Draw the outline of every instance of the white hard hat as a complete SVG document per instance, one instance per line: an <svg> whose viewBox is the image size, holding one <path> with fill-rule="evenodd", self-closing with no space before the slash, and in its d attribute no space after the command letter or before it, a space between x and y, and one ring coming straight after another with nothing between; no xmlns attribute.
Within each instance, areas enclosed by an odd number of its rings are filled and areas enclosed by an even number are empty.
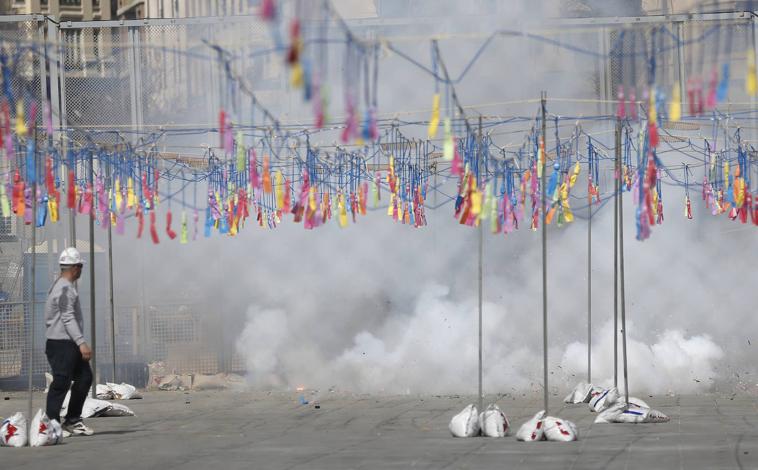
<svg viewBox="0 0 758 470"><path fill-rule="evenodd" d="M72 247L68 247L61 252L59 259L59 265L70 265L85 264L80 253L76 248Z"/></svg>

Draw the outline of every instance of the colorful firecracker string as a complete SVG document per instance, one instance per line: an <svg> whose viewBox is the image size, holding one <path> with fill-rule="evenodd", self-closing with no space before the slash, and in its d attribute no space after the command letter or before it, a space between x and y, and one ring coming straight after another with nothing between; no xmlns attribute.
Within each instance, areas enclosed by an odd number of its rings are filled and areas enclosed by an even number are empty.
<svg viewBox="0 0 758 470"><path fill-rule="evenodd" d="M285 21L273 0L262 2L262 15L288 68L291 83L313 107L313 126L307 129L286 128L260 103L244 80L233 72L233 54L209 43L227 79L216 128L161 132L142 136L140 144L128 144L123 131L93 129L86 140L65 137L56 147L51 135L68 130L54 128L50 102L45 100L40 122L35 100L13 94L10 84L17 55L0 54L4 87L0 103L0 139L4 164L0 173L0 212L39 227L59 221L64 208L92 218L102 227L113 226L117 234L126 234L126 218L137 218L137 238L143 235L147 221L152 242L178 239L181 244L215 232L233 237L249 224L273 229L289 218L311 230L334 220L342 228L386 204L387 214L396 222L418 228L427 225L427 211L452 202L458 223L476 227L489 219L491 233L509 233L522 226L539 229L542 197L546 202L545 223L560 226L573 222L581 203L601 205L615 196L611 184L601 187L601 172L611 169L610 147L603 149L601 139L584 131L579 122L621 123L621 169L611 177L621 180L620 189L633 192L638 240L649 238L653 226L664 223L663 183L685 188L684 217L693 218L690 190L693 169L703 168L702 200L714 216L724 214L732 220L758 225L758 194L752 184L754 150L742 141L740 129L727 133L719 151L714 139L675 147L666 140L669 124L681 121L710 122L717 137L722 122L741 118L752 119L753 111L723 115L717 106L728 101L732 32L717 25L700 36L727 34L724 50L716 46L708 72L703 61L685 85L657 83L657 58L672 45L684 43L664 27L652 28L650 41L637 40L637 34L622 32L608 55L631 67L618 86L615 116L600 115L581 118L549 116L550 123L524 116L486 120L486 129L472 127L454 89L471 65L456 80L450 79L436 41L432 41L432 68L425 70L435 79L429 120L407 123L378 117L378 76L380 48L392 45L359 40L345 27L344 90L345 120L334 127L329 118L329 91L324 80L328 72L324 51L330 43L324 32L307 20L335 14L326 1L323 10L298 1L295 16ZM192 165L180 158L168 158L157 150L161 139L193 133L218 133L219 147L208 150L202 165ZM499 148L491 133L498 125L529 124L522 147L515 151ZM263 114L266 126L240 126L235 105L246 94ZM343 147L329 153L309 142L314 133L338 129ZM758 92L754 49L747 50L745 91L753 98ZM424 125L428 140L411 139L401 131L404 125ZM666 166L659 155L674 151L691 161L678 167ZM637 90L636 58L646 61L647 88ZM124 144L98 146L92 136L114 133ZM587 194L572 194L583 172L587 175ZM538 130L545 125L554 127L553 147ZM570 136L560 139L561 124L576 121ZM91 160L97 173L90 183L83 169ZM445 194L446 182L457 182L456 195ZM280 30L283 23L288 24L288 42L285 46ZM543 168L547 182L544 195L539 192ZM442 197L442 203L428 205L431 195ZM178 202L181 212L177 221L172 210ZM35 198L38 208L36 221L31 218ZM192 205L185 201L188 190L194 195ZM36 45L15 47L38 52ZM541 36L524 34L534 40L545 41ZM631 40L632 53L623 52ZM573 46L576 52L596 54ZM441 126L441 143L436 141Z"/></svg>

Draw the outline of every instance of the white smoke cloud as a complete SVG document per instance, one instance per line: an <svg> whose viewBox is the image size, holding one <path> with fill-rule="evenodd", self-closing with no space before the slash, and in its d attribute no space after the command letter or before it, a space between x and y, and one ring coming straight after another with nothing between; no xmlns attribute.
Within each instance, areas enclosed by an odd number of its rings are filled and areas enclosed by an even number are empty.
<svg viewBox="0 0 758 470"><path fill-rule="evenodd" d="M475 393L477 389L477 306L475 300L454 301L447 286L429 285L420 291L409 312L395 312L374 330L360 330L344 350L330 357L324 354L323 349L308 333L291 326L288 311L250 309L247 325L236 344L246 358L250 382L257 387L294 387L305 384L310 387L321 388L332 386L358 392L389 393ZM628 344L630 388L633 393L701 392L709 390L719 377L715 364L725 356L723 350L707 335L687 335L681 330L669 330L648 338L630 323ZM533 320L492 302L483 304L484 330L483 340L485 389L491 392L519 392L540 389L542 381L542 349L537 337L524 334ZM565 346L553 344L551 349L552 391L561 390L586 374L586 343L574 341ZM592 347L595 384L607 386L612 385L613 363L612 335L606 334ZM619 348L619 380L622 385L621 353ZM599 329L605 332L612 332L609 322Z"/></svg>
<svg viewBox="0 0 758 470"><path fill-rule="evenodd" d="M662 334L646 337L630 323L627 341L628 359L628 370L631 393L646 393L657 394L673 392L688 393L709 391L719 377L716 364L724 357L724 351L706 334L688 336L680 329L666 330ZM613 349L612 324L608 323L601 327L603 331L612 333L601 336L601 340L593 344L593 369L594 383L607 387L613 385ZM568 373L583 377L587 369L587 343L572 342L566 348L561 360L562 367ZM623 390L623 370L621 337L619 337L618 371L619 377L619 388Z"/></svg>

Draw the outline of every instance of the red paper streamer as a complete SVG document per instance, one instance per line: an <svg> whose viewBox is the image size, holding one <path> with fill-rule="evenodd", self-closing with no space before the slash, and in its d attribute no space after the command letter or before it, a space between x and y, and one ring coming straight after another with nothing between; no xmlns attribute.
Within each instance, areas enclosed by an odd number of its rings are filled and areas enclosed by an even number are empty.
<svg viewBox="0 0 758 470"><path fill-rule="evenodd" d="M171 240L175 239L177 235L175 231L171 228L172 222L172 214L170 210L166 212L166 230L167 234Z"/></svg>
<svg viewBox="0 0 758 470"><path fill-rule="evenodd" d="M156 224L156 218L155 211L151 211L150 214L150 233L154 244L159 244L159 240L158 235Z"/></svg>

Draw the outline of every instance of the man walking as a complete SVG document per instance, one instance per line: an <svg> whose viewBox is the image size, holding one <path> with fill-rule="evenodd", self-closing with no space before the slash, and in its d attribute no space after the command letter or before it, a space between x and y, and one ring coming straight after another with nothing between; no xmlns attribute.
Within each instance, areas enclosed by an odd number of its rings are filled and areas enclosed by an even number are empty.
<svg viewBox="0 0 758 470"><path fill-rule="evenodd" d="M73 283L81 277L83 265L82 256L76 248L70 247L62 251L59 260L61 274L51 287L45 304L46 338L46 355L52 371L53 379L48 392L46 412L49 418L60 421L60 413L66 395L70 389L71 393L67 408L66 422L62 423L64 435L92 435L94 431L83 424L81 416L82 409L93 380L93 375L89 363L92 353L83 336L83 318L77 291Z"/></svg>

